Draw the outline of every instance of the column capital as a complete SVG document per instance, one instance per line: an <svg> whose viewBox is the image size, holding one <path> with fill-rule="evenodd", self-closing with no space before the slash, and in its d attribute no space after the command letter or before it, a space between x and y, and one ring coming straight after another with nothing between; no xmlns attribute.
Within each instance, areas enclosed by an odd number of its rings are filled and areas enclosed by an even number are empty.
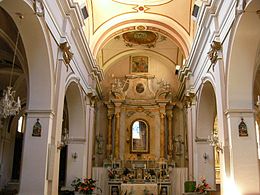
<svg viewBox="0 0 260 195"><path fill-rule="evenodd" d="M196 104L197 100L195 95L194 97L189 96L185 96L184 99L184 104L185 104L187 108L191 107L191 106Z"/></svg>
<svg viewBox="0 0 260 195"><path fill-rule="evenodd" d="M107 113L107 117L110 121L112 118L112 114L110 112L108 115Z"/></svg>
<svg viewBox="0 0 260 195"><path fill-rule="evenodd" d="M165 112L163 113L164 112L160 112L160 118L164 118L165 116Z"/></svg>
<svg viewBox="0 0 260 195"><path fill-rule="evenodd" d="M86 94L85 98L86 104L92 106L90 107L94 107L98 99L98 97L92 92L90 92Z"/></svg>
<svg viewBox="0 0 260 195"><path fill-rule="evenodd" d="M52 110L26 110L25 112L28 118L29 117L33 117L31 118L36 117L48 118L52 118L56 115L55 114Z"/></svg>
<svg viewBox="0 0 260 195"><path fill-rule="evenodd" d="M173 113L172 110L167 110L166 113L168 118L172 118L173 117Z"/></svg>
<svg viewBox="0 0 260 195"><path fill-rule="evenodd" d="M224 112L225 115L241 115L239 116L246 114L254 114L255 112L255 110L253 109L226 109Z"/></svg>
<svg viewBox="0 0 260 195"><path fill-rule="evenodd" d="M115 114L116 118L119 118L120 116L120 112L116 112Z"/></svg>

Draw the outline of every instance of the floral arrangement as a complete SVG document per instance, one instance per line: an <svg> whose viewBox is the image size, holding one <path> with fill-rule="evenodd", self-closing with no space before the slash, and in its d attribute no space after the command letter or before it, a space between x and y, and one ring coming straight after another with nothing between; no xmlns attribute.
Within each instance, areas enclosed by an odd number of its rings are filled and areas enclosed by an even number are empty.
<svg viewBox="0 0 260 195"><path fill-rule="evenodd" d="M96 180L95 180L91 178L87 179L89 178L78 178L74 179L71 185L75 190L75 191L79 192L83 194L92 194L92 193L96 188L100 190L101 192L101 189L100 188L96 186Z"/></svg>
<svg viewBox="0 0 260 195"><path fill-rule="evenodd" d="M108 172L108 175L109 179L115 179L116 177L116 170L110 167L107 168Z"/></svg>
<svg viewBox="0 0 260 195"><path fill-rule="evenodd" d="M195 192L198 192L202 194L205 193L206 194L207 193L207 189L211 189L211 188L208 183L207 183L205 178L203 177L200 178L201 183L196 186Z"/></svg>

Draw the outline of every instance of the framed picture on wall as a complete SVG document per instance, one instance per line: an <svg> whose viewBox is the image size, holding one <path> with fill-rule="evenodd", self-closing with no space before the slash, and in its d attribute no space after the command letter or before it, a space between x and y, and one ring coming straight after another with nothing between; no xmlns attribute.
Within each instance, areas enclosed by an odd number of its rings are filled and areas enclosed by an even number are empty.
<svg viewBox="0 0 260 195"><path fill-rule="evenodd" d="M149 61L149 60L148 56L131 56L130 59L130 72L133 73L148 73Z"/></svg>

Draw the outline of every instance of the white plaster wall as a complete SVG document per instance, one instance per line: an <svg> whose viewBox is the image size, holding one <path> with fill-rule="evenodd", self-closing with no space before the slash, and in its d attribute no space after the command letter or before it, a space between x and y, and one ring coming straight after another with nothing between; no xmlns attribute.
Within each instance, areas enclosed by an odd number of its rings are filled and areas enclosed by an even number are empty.
<svg viewBox="0 0 260 195"><path fill-rule="evenodd" d="M247 53L254 51L255 45L259 43L253 36L254 32L247 30L242 34L238 34L239 40L236 45L232 45L234 36L236 32L236 26L240 16L249 14L245 12L240 15L236 15L236 7L237 1L213 1L208 3L204 3L201 9L198 21L198 28L197 32L187 65L187 68L192 72L192 76L188 82L188 89L192 89L199 95L203 84L207 79L212 82L217 101L217 108L219 128L219 137L222 144L224 143L224 153L220 155L221 163L222 193L228 192L226 187L225 189L224 183L228 177L234 182L233 191L238 189L243 193L248 193L259 192L259 184L258 169L255 163L257 158L256 152L254 127L253 123L254 119L253 115L249 114L252 107L252 77L254 69L250 65L254 60L253 54L249 60ZM234 133L237 129L239 122L235 112L231 111L229 120L224 114L227 108L235 108L240 110L236 113L245 116L250 115L247 119L248 126L252 126L251 131L253 138L249 137L243 140L238 138ZM214 67L209 60L207 53L210 49L210 45L213 40L221 42L223 48L219 55L220 58ZM194 154L189 155L194 157L193 165L190 164L190 170L195 166L194 175L199 175L205 169L196 169L199 165L198 163L203 150L207 150L198 146L197 150L193 147ZM189 127L194 132L200 130L197 124L197 113L191 111L192 115L189 118ZM236 72L235 76L231 82L227 80L230 72ZM255 178L248 187L246 178L250 179ZM230 61L230 53L234 54L236 60ZM251 139L250 152L246 143ZM257 24L256 22L252 23L248 22L247 27ZM231 97L229 104L227 107L227 97ZM246 169L242 166L250 166L252 169ZM253 28L256 34L258 28ZM258 16L252 13L253 18ZM249 43L250 38L254 43ZM229 69L231 64L234 69ZM233 83L233 88L227 87L232 85ZM247 97L241 95L243 92ZM243 35L248 38L243 39Z"/></svg>

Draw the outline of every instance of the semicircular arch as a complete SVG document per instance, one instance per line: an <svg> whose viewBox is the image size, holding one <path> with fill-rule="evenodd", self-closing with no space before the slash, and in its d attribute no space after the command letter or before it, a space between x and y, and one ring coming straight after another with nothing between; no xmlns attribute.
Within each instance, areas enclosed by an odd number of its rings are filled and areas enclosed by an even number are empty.
<svg viewBox="0 0 260 195"><path fill-rule="evenodd" d="M27 106L29 110L52 110L53 97L53 82L52 67L53 65L51 51L51 47L49 44L49 35L48 31L46 27L45 21L35 16L32 6L31 2L15 0L16 1L5 1L1 2L1 6L11 17L15 23L20 33L21 38L24 44L25 51L28 64L29 89L28 91ZM24 17L24 19L20 20L16 13L19 11ZM33 37L31 30L33 28Z"/></svg>
<svg viewBox="0 0 260 195"><path fill-rule="evenodd" d="M97 56L98 51L111 39L116 36L123 33L124 32L128 29L130 29L134 30L136 26L144 25L145 26L152 31L157 31L163 34L171 39L175 44L179 46L183 53L186 58L188 55L188 51L190 47L190 43L188 39L184 36L180 35L184 33L182 33L176 30L177 28L178 27L174 28L171 26L162 22L148 19L136 19L132 20L128 20L118 23L117 24L112 26L108 29L98 36L91 42L95 42L95 45L92 45L93 51L94 56Z"/></svg>
<svg viewBox="0 0 260 195"><path fill-rule="evenodd" d="M260 1L252 0L246 8L244 13L238 19L233 30L233 35L228 52L228 58L227 62L228 66L227 81L227 109L252 109L254 105L252 104L253 98L253 85L255 76L257 69L257 65L256 60L257 50L260 44L260 25L254 25L259 22L259 15L256 14L256 10L260 10ZM243 82L241 82L241 75L243 79Z"/></svg>

